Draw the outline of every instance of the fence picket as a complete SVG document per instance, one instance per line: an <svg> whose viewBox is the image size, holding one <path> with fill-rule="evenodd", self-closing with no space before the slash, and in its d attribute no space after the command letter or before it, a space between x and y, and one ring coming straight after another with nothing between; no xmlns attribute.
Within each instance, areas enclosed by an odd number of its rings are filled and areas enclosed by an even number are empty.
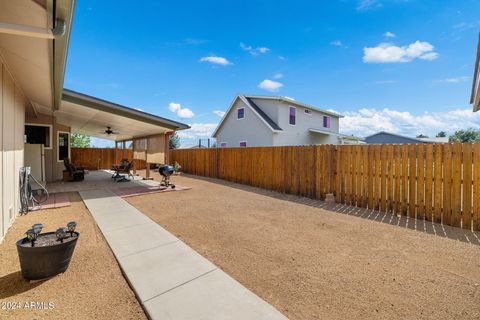
<svg viewBox="0 0 480 320"><path fill-rule="evenodd" d="M394 145L338 146L328 145L293 147L267 147L171 150L170 161L180 163L184 172L207 176L297 195L319 199L324 199L326 193L334 193L336 202L355 206L372 208L400 215L404 215L455 226L476 230L480 230L480 144L441 144L428 145ZM89 151L84 149L72 152L72 160L75 164L97 166L107 162L109 168L115 157L111 149ZM123 156L129 156L129 150L125 150ZM103 160L98 162L99 157Z"/></svg>

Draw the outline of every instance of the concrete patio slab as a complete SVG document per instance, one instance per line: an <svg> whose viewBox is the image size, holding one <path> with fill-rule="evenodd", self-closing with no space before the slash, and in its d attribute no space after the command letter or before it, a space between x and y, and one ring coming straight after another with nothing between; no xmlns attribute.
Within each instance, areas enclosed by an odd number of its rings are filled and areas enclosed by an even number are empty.
<svg viewBox="0 0 480 320"><path fill-rule="evenodd" d="M79 192L86 205L106 239L133 290L145 309L150 319L287 319L280 312L227 275L213 264L113 192L104 188L100 190L89 189Z"/></svg>
<svg viewBox="0 0 480 320"><path fill-rule="evenodd" d="M178 239L168 232L162 229L159 230L155 224L148 223L120 229L112 231L105 232L104 235L118 259L128 255L137 253L174 242L179 241Z"/></svg>
<svg viewBox="0 0 480 320"><path fill-rule="evenodd" d="M172 320L187 319L207 319L211 320L238 319L288 319L270 305L248 290L235 280L219 269L218 269L197 279L157 297L145 302L145 308L152 317L156 319Z"/></svg>
<svg viewBox="0 0 480 320"><path fill-rule="evenodd" d="M128 274L129 281L136 290L141 301L146 301L203 275L216 269L214 265L193 250L182 242L178 241L171 244L165 245L135 254L124 257L118 259L125 273Z"/></svg>

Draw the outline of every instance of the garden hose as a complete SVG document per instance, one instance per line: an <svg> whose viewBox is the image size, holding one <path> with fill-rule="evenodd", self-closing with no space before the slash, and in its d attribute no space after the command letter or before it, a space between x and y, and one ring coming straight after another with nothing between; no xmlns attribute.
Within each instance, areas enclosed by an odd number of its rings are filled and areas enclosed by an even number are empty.
<svg viewBox="0 0 480 320"><path fill-rule="evenodd" d="M38 206L48 200L49 196L48 190L40 183L30 174L32 168L28 167L21 167L20 170L20 181L19 185L20 189L20 213L25 214L30 210L29 204L31 203L33 207ZM43 196L38 197L37 192L33 192L30 180L31 179L37 183L42 191Z"/></svg>

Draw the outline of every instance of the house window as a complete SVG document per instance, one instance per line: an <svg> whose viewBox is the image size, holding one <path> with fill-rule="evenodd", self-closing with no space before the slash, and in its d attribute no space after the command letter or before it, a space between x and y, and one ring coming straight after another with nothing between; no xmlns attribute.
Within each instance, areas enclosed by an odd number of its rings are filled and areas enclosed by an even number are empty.
<svg viewBox="0 0 480 320"><path fill-rule="evenodd" d="M227 147L227 143L225 142L221 142L220 145L221 148L226 148Z"/></svg>
<svg viewBox="0 0 480 320"><path fill-rule="evenodd" d="M240 143L240 147L247 147L247 142L245 141L241 141Z"/></svg>
<svg viewBox="0 0 480 320"><path fill-rule="evenodd" d="M327 116L323 116L323 127L328 128L330 128L331 121L331 117Z"/></svg>
<svg viewBox="0 0 480 320"><path fill-rule="evenodd" d="M306 114L311 115L311 110L307 109L305 109L304 112Z"/></svg>
<svg viewBox="0 0 480 320"><path fill-rule="evenodd" d="M291 125L295 125L296 123L296 108L294 107L290 107L289 110L289 124Z"/></svg>
<svg viewBox="0 0 480 320"><path fill-rule="evenodd" d="M244 119L245 117L245 109L243 108L238 108L237 111L237 117L238 121L240 119Z"/></svg>
<svg viewBox="0 0 480 320"><path fill-rule="evenodd" d="M58 131L57 142L57 160L58 162L62 162L65 158L70 158L70 134L71 133Z"/></svg>
<svg viewBox="0 0 480 320"><path fill-rule="evenodd" d="M25 143L32 144L43 144L46 149L51 149L52 145L52 127L49 125L25 124L25 135L24 139Z"/></svg>

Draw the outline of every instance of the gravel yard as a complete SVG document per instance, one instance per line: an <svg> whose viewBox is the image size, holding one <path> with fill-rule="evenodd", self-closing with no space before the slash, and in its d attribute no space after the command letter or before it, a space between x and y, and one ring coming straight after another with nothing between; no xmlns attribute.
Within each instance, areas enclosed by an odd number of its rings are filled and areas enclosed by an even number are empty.
<svg viewBox="0 0 480 320"><path fill-rule="evenodd" d="M144 312L124 278L111 251L91 215L84 205L78 193L69 193L71 206L62 208L31 212L27 215L18 217L10 229L0 247L0 319L146 319ZM24 232L37 222L44 224L43 232L54 231L59 227L64 226L71 220L75 220L77 224L77 231L81 233L70 266L65 273L44 281L30 282L23 279L21 275L15 242L24 236ZM37 305L29 305L32 301Z"/></svg>
<svg viewBox="0 0 480 320"><path fill-rule="evenodd" d="M174 183L193 189L179 192L161 193L128 198L129 202L181 239L291 319L480 319L480 246L334 212L261 194L256 189L213 180L196 178L192 176L174 176Z"/></svg>

